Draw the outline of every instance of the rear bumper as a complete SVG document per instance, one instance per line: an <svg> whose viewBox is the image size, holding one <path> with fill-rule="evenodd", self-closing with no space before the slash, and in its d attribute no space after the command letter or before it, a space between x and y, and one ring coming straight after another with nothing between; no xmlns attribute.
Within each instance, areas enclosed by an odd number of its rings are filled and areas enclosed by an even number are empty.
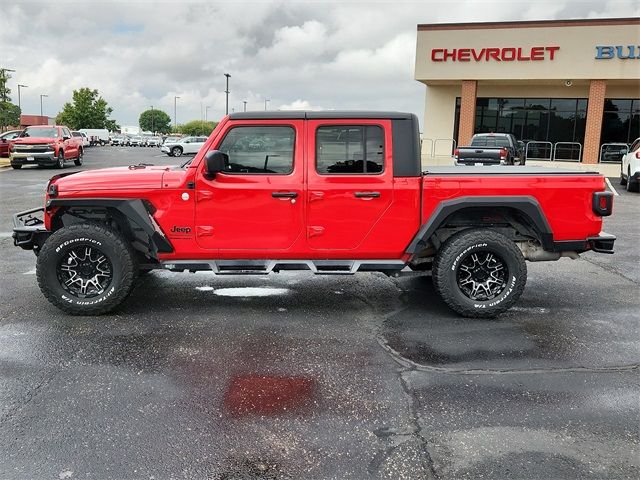
<svg viewBox="0 0 640 480"><path fill-rule="evenodd" d="M458 159L460 160L455 160L454 164L457 166L494 166L507 165L507 162L504 160L482 159Z"/></svg>
<svg viewBox="0 0 640 480"><path fill-rule="evenodd" d="M598 236L589 237L585 240L558 241L554 242L552 251L557 252L567 252L571 251L579 253L582 253L590 250L599 253L614 254L614 245L616 238L615 236L602 231Z"/></svg>
<svg viewBox="0 0 640 480"><path fill-rule="evenodd" d="M616 239L616 236L602 232L596 237L589 237L587 240L591 250L598 253L613 254L614 252L614 243Z"/></svg>
<svg viewBox="0 0 640 480"><path fill-rule="evenodd" d="M41 216L44 211L43 207L33 209L13 214L13 221L14 225L13 234L14 245L26 250L33 250L37 253L51 233L44 226L44 222Z"/></svg>

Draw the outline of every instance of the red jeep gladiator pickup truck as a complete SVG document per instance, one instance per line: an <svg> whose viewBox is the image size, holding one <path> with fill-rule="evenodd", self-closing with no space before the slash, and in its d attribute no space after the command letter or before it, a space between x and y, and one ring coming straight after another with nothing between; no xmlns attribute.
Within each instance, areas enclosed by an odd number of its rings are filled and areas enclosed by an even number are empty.
<svg viewBox="0 0 640 480"><path fill-rule="evenodd" d="M53 166L63 169L66 161L74 161L76 166L81 166L83 159L83 147L81 137L74 137L69 129L64 126L31 126L24 129L19 136L11 140L9 147L10 160L11 166L15 169L19 169L24 165Z"/></svg>
<svg viewBox="0 0 640 480"><path fill-rule="evenodd" d="M381 112L253 112L234 113L224 118L195 157L178 167L143 165L66 173L54 176L47 185L45 206L14 215L14 241L17 246L36 251L38 285L50 302L70 314L100 314L112 310L129 295L139 274L158 268L174 271L207 270L217 274L255 274L306 269L316 274L352 274L365 271L399 275L406 269L431 270L435 289L453 310L468 317L493 317L516 303L525 286L527 271L525 260L542 261L571 257L588 250L612 254L615 237L601 232L602 217L612 214L612 194L605 190L605 179L597 173L525 167L436 167L421 171L418 120L413 114Z"/></svg>

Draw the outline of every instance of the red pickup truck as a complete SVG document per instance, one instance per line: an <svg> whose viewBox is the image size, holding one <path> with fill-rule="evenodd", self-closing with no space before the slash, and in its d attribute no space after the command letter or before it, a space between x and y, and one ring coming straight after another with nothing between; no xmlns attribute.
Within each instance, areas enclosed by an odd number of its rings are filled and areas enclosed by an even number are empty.
<svg viewBox="0 0 640 480"><path fill-rule="evenodd" d="M24 165L53 166L64 169L66 161L73 161L76 166L82 165L84 149L81 137L74 137L69 129L64 126L31 126L24 129L16 138L12 139L9 145L9 153L11 166L15 169L20 169Z"/></svg>
<svg viewBox="0 0 640 480"><path fill-rule="evenodd" d="M525 261L556 260L590 250L612 254L615 237L601 232L602 218L612 213L612 194L605 190L605 179L597 173L526 167L436 167L421 171L418 120L413 114L381 112L293 112L235 113L224 118L195 157L177 167L140 165L57 175L47 185L45 206L14 215L14 241L17 246L36 251L37 277L42 292L54 305L71 314L99 314L112 310L129 295L139 274L158 268L173 271L207 270L217 274L256 274L305 269L317 274L350 274L375 271L396 277L412 270L431 271L436 290L453 310L468 317L492 317L510 308L524 290L527 272Z"/></svg>

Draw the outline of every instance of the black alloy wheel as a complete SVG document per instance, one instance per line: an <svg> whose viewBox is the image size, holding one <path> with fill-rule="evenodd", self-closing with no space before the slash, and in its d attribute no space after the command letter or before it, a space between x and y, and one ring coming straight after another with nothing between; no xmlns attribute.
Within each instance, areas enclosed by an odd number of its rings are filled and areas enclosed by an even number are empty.
<svg viewBox="0 0 640 480"><path fill-rule="evenodd" d="M64 290L78 298L92 298L100 295L106 291L113 279L113 267L104 253L98 247L85 245L76 247L66 251L64 256L60 259L56 271L59 282Z"/></svg>
<svg viewBox="0 0 640 480"><path fill-rule="evenodd" d="M509 271L505 262L498 254L493 252L480 250L470 254L463 258L458 267L456 275L457 283L459 289L464 295L473 300L486 301L497 297L506 288L509 275Z"/></svg>

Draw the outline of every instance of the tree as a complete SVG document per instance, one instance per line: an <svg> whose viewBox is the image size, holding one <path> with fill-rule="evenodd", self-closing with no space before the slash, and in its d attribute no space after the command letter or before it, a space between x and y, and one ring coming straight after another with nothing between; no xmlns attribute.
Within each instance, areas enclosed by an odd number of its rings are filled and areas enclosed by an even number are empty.
<svg viewBox="0 0 640 480"><path fill-rule="evenodd" d="M6 103L11 101L10 95L12 90L8 88L7 85L8 80L12 78L12 76L8 70L0 68L0 102Z"/></svg>
<svg viewBox="0 0 640 480"><path fill-rule="evenodd" d="M108 118L113 111L99 94L97 90L93 90L85 87L73 92L73 99L71 103L67 102L64 106L62 111L56 116L56 123L68 126L73 129L88 128L108 128L116 125L114 121Z"/></svg>
<svg viewBox="0 0 640 480"><path fill-rule="evenodd" d="M169 115L162 110L152 109L141 112L139 119L139 126L143 131L147 131L165 133L169 133L171 130L171 119Z"/></svg>
<svg viewBox="0 0 640 480"><path fill-rule="evenodd" d="M0 68L0 131L5 129L3 128L9 125L12 126L20 126L20 116L21 112L18 106L12 103L10 97L11 89L7 87L7 82L11 77L10 71Z"/></svg>
<svg viewBox="0 0 640 480"><path fill-rule="evenodd" d="M20 119L21 111L19 107L13 103L0 101L0 128L7 126L16 126L16 127L20 125Z"/></svg>
<svg viewBox="0 0 640 480"><path fill-rule="evenodd" d="M209 135L217 125L219 122L196 120L194 120L179 126L179 129L181 133L192 136L199 135Z"/></svg>

